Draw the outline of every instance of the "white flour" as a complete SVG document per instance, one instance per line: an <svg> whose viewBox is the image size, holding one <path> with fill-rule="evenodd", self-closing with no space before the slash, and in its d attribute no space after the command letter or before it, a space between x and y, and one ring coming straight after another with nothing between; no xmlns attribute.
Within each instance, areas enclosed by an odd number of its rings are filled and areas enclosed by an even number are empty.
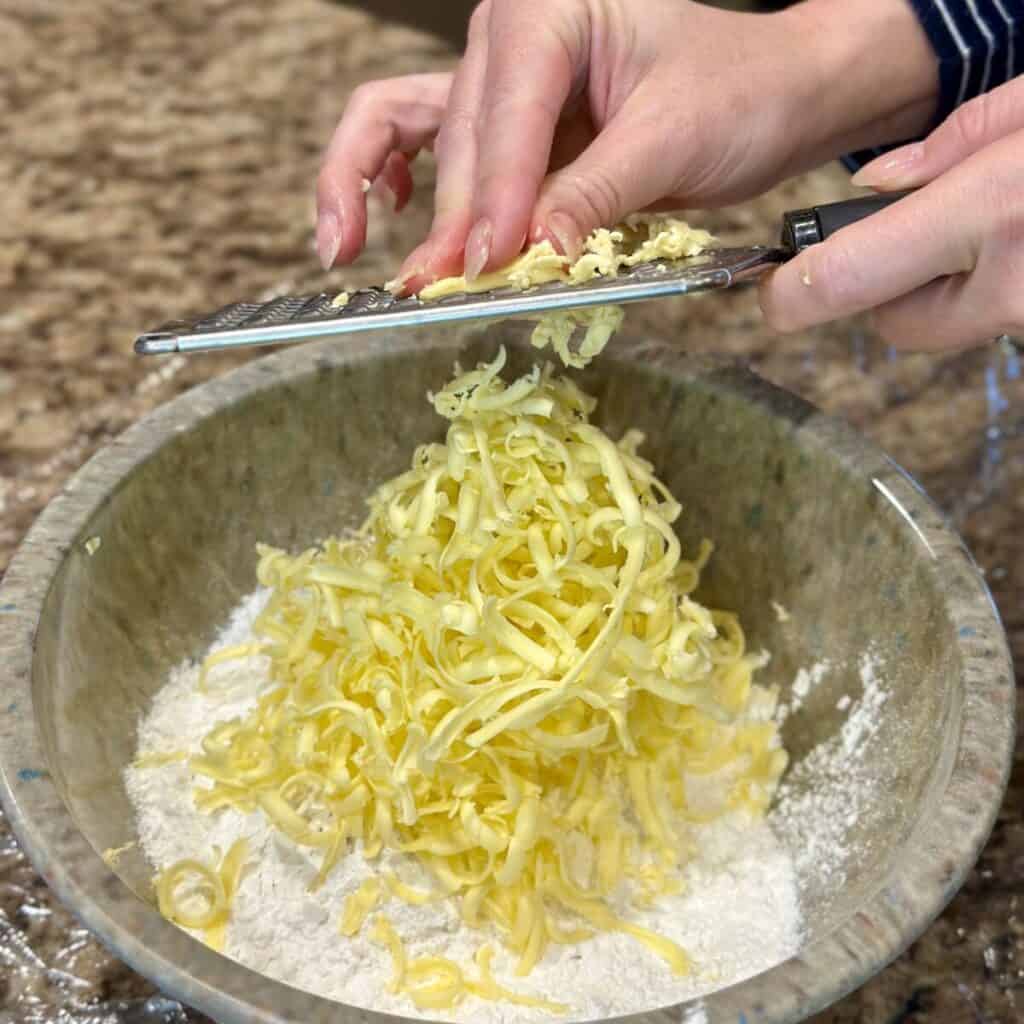
<svg viewBox="0 0 1024 1024"><path fill-rule="evenodd" d="M780 702L776 719L781 723L791 714L798 711L811 693L826 676L830 669L830 663L826 660L822 660L813 664L808 668L799 668L788 695L788 703Z"/></svg>
<svg viewBox="0 0 1024 1024"><path fill-rule="evenodd" d="M449 900L418 908L393 899L384 909L412 956L439 954L468 966L483 940L493 941L495 975L509 988L571 1004L570 1019L597 1018L642 1010L701 995L764 970L796 952L801 942L801 921L793 862L767 825L735 817L704 828L696 859L688 868L684 895L661 900L654 911L629 911L630 918L678 942L691 955L696 967L691 977L675 978L663 961L636 940L620 934L602 934L579 946L554 946L525 980L513 975L514 962L492 936L464 927ZM224 850L239 836L249 837L250 861L234 902L225 953L249 967L297 987L363 1007L420 1016L406 997L394 997L384 987L391 974L390 956L363 932L353 938L341 938L337 927L345 898L372 872L356 847L315 894L306 890L319 862L270 828L260 813L245 815L229 809L210 816L199 813L192 803L193 779L181 762L126 771L126 786L137 813L140 843L157 870L183 857L208 857L214 844ZM139 754L195 749L215 722L245 714L268 683L266 659L255 657L221 666L211 673L208 693L197 691L197 667L186 664L174 670L139 729ZM551 1020L549 1014L472 998L436 1016L481 1024ZM212 647L244 642L266 595L256 593L241 603ZM375 864L390 868L409 884L426 884L418 865L408 856L384 854Z"/></svg>
<svg viewBox="0 0 1024 1024"><path fill-rule="evenodd" d="M855 700L846 694L837 701L836 709L848 713L838 733L815 747L789 771L780 788L770 819L792 852L797 877L803 882L813 879L815 886L826 899L846 882L848 864L853 852L847 835L873 802L878 782L876 763L868 748L880 725L881 715L888 696L881 679L879 660L869 652L864 653L857 668L863 693ZM788 713L793 712L834 667L823 661L797 674ZM788 710L780 704L778 720L782 722Z"/></svg>

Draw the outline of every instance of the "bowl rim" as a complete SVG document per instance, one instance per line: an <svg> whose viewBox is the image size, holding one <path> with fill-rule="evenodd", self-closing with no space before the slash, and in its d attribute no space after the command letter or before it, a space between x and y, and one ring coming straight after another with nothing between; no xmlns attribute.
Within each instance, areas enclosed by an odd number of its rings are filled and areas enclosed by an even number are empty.
<svg viewBox="0 0 1024 1024"><path fill-rule="evenodd" d="M958 741L930 782L942 793L934 813L910 829L901 859L890 867L886 880L858 912L787 960L730 987L671 1007L608 1019L639 1024L685 1020L790 1024L822 1009L865 982L908 947L934 920L961 886L990 834L1008 781L1014 742L1015 683L1006 635L987 585L959 536L913 478L851 427L723 357L687 354L677 346L622 335L602 358L614 362L641 361L763 406L871 482L913 530L945 599L961 664ZM119 957L167 993L227 1024L312 1024L317 1021L392 1022L401 1018L319 997L264 976L203 947L135 895L82 835L49 774L32 704L33 657L41 612L57 573L91 517L125 477L175 437L227 407L261 391L320 372L426 347L459 351L466 332L443 336L401 331L397 336L314 343L268 355L202 384L151 411L91 458L42 512L22 542L0 584L0 691L9 703L0 713L0 801L25 852L58 897Z"/></svg>

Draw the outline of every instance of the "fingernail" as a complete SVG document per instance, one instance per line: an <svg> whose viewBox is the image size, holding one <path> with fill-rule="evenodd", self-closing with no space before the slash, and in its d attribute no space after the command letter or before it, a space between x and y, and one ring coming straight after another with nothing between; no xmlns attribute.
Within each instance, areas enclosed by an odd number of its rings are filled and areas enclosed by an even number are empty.
<svg viewBox="0 0 1024 1024"><path fill-rule="evenodd" d="M852 185L873 187L897 182L909 173L922 161L924 154L923 143L911 143L875 159L856 172L851 179Z"/></svg>
<svg viewBox="0 0 1024 1024"><path fill-rule="evenodd" d="M336 214L330 211L326 211L319 216L316 231L316 240L318 253L323 268L326 272L333 266L339 250L341 241L340 223Z"/></svg>
<svg viewBox="0 0 1024 1024"><path fill-rule="evenodd" d="M422 275L424 271L422 267L414 267L407 269L402 269L395 278L385 283L385 289L395 294L403 294L407 292L409 282L414 279Z"/></svg>
<svg viewBox="0 0 1024 1024"><path fill-rule="evenodd" d="M465 246L464 265L464 271L467 281L473 281L479 276L489 259L492 239L492 225L488 218L479 219L469 233Z"/></svg>
<svg viewBox="0 0 1024 1024"><path fill-rule="evenodd" d="M564 255L572 260L577 254L580 246L577 229L573 219L566 214L556 211L546 218L547 229L557 242L559 248Z"/></svg>
<svg viewBox="0 0 1024 1024"><path fill-rule="evenodd" d="M421 249L417 247L403 262L396 277L385 285L386 289L403 295L410 291L409 286L411 282L420 282L426 275L426 263L421 253ZM418 285L422 288L422 282Z"/></svg>

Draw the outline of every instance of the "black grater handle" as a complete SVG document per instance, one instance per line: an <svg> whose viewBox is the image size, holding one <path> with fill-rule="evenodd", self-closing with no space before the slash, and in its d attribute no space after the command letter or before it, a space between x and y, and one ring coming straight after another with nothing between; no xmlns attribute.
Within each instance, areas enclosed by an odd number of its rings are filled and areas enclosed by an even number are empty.
<svg viewBox="0 0 1024 1024"><path fill-rule="evenodd" d="M795 255L809 246L823 241L842 228L873 214L908 195L909 191L881 193L795 211L784 213L781 246L791 255Z"/></svg>

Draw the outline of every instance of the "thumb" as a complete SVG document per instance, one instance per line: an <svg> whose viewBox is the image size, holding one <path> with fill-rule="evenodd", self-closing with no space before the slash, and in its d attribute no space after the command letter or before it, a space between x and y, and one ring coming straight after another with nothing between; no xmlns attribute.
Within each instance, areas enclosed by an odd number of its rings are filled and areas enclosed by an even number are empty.
<svg viewBox="0 0 1024 1024"><path fill-rule="evenodd" d="M959 107L923 141L911 143L884 154L860 169L852 178L853 184L887 191L918 187L933 180L978 151L1008 135L1024 128L1024 76L974 98Z"/></svg>
<svg viewBox="0 0 1024 1024"><path fill-rule="evenodd" d="M649 206L675 191L681 173L666 148L664 125L659 126L651 116L650 106L642 113L633 112L644 106L639 96L633 98L641 102L628 102L588 147L572 162L549 176L542 187L533 215L529 236L532 241L547 239L565 255L576 256L584 239L596 228L613 225L629 214Z"/></svg>

